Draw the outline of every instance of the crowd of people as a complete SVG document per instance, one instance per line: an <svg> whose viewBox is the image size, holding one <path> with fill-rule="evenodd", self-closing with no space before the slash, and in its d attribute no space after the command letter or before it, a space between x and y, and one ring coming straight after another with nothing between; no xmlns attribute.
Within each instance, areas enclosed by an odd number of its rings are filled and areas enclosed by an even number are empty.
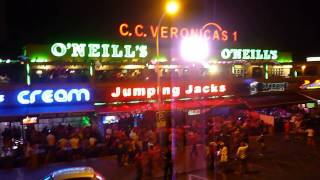
<svg viewBox="0 0 320 180"><path fill-rule="evenodd" d="M126 166L135 166L137 170L137 179L139 179L144 175L153 176L155 166L161 166L166 176L171 176L174 171L174 160L176 152L183 152L187 147L191 148L190 157L199 155L200 146L204 147L208 169L218 169L222 171L228 171L230 162L238 161L239 167L239 173L246 173L248 170L248 148L250 147L249 136L256 136L259 147L256 153L260 156L264 155L266 146L264 139L265 134L270 133L270 126L266 124L253 113L248 110L241 110L226 116L212 116L203 120L195 119L190 119L184 123L177 123L169 127L155 128L148 128L130 125L124 126L117 124L104 125L103 130L103 134L99 133L99 128L95 126L90 126L78 128L60 125L52 129L43 128L41 132L30 126L26 131L26 138L23 144L18 143L13 154L12 149L15 145L12 139L18 139L22 136L17 129L7 129L2 133L4 141L4 145L2 149L2 158L13 158L23 160L28 167L35 167L40 163L44 163L69 160L68 161L105 155L116 155L119 167ZM311 127L302 128L301 123L303 119L300 113L290 115L294 120L294 128L284 120L284 131L286 135L294 130L306 134L308 138L307 142L310 146L314 146L314 131ZM11 150L11 154L7 152Z"/></svg>

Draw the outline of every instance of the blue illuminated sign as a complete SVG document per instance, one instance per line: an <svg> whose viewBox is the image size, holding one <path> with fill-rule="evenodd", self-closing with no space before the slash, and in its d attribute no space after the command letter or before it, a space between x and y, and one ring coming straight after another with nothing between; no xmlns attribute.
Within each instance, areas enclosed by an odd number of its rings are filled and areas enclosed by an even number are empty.
<svg viewBox="0 0 320 180"><path fill-rule="evenodd" d="M86 102L90 101L90 93L88 89L83 88L81 89L71 89L67 90L63 89L52 90L54 89L38 90L24 90L19 92L17 96L17 100L19 104L27 105L28 104L44 103L48 104L57 103L63 103L82 102Z"/></svg>
<svg viewBox="0 0 320 180"><path fill-rule="evenodd" d="M4 95L0 95L0 103L4 102L5 98L5 96Z"/></svg>

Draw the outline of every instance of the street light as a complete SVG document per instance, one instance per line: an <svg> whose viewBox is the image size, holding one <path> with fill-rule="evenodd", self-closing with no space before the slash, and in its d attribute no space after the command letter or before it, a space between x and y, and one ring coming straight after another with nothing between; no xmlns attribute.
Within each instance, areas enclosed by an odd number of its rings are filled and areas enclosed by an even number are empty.
<svg viewBox="0 0 320 180"><path fill-rule="evenodd" d="M156 29L156 56L157 74L157 89L159 90L158 99L158 112L160 113L161 98L160 89L160 69L159 64L160 66L159 57L160 59L159 41L159 33L161 24L166 14L173 15L177 13L180 8L179 3L175 0L170 0L166 3L165 8L165 10L161 16L158 22Z"/></svg>

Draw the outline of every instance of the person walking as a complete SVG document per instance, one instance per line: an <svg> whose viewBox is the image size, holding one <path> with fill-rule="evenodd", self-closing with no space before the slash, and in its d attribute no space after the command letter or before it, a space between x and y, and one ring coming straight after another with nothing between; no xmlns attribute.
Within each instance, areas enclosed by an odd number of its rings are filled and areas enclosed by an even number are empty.
<svg viewBox="0 0 320 180"><path fill-rule="evenodd" d="M141 151L138 151L135 157L135 161L136 173L136 178L134 179L138 180L141 180L143 175L143 155Z"/></svg>
<svg viewBox="0 0 320 180"><path fill-rule="evenodd" d="M226 145L222 142L221 144L220 142L221 148L218 155L219 155L219 164L222 172L224 173L226 171L226 167L228 162L228 149Z"/></svg>
<svg viewBox="0 0 320 180"><path fill-rule="evenodd" d="M310 127L305 130L305 131L307 134L307 146L313 148L315 148L314 133L314 132L313 128Z"/></svg>
<svg viewBox="0 0 320 180"><path fill-rule="evenodd" d="M240 146L239 146L236 154L238 159L240 160L239 168L240 172L241 175L248 172L247 155L248 144L243 141L241 141Z"/></svg>
<svg viewBox="0 0 320 180"><path fill-rule="evenodd" d="M169 180L173 179L172 178L173 172L173 168L172 153L171 148L172 147L168 146L166 151L164 155L164 180L170 179Z"/></svg>

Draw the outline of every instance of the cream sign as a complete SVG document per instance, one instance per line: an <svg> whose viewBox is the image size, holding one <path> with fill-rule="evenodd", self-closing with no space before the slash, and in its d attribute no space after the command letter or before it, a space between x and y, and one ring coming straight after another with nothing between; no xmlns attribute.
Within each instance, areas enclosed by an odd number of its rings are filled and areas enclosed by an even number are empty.
<svg viewBox="0 0 320 180"><path fill-rule="evenodd" d="M226 48L221 51L221 58L226 60L230 59L235 60L274 60L278 59L278 51L276 50L271 50L253 49L230 49Z"/></svg>
<svg viewBox="0 0 320 180"><path fill-rule="evenodd" d="M151 99L157 97L159 94L163 96L169 96L173 98L185 97L189 96L202 95L211 95L224 93L226 90L226 85L209 84L205 85L196 85L188 84L190 85L182 86L164 86L159 88L155 87L115 87L115 89L107 96L111 96L113 98L121 98L131 97L142 98Z"/></svg>

